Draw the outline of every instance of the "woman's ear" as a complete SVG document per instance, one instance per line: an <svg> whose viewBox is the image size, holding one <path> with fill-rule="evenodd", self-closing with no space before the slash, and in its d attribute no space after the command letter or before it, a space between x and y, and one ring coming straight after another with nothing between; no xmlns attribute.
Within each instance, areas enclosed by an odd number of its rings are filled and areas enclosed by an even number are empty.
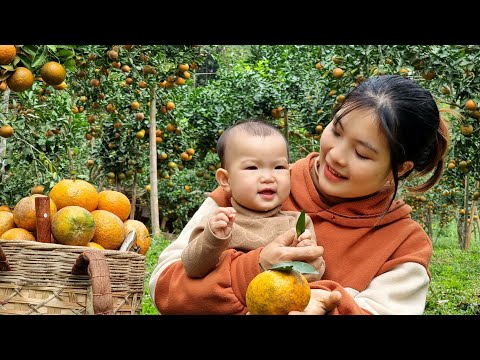
<svg viewBox="0 0 480 360"><path fill-rule="evenodd" d="M217 169L215 177L217 182L223 189L229 193L230 193L229 176L228 172L227 170L223 168L218 168L220 169Z"/></svg>
<svg viewBox="0 0 480 360"><path fill-rule="evenodd" d="M400 177L412 169L413 169L414 165L415 164L411 161L406 161L401 165L399 166L398 171L398 176Z"/></svg>

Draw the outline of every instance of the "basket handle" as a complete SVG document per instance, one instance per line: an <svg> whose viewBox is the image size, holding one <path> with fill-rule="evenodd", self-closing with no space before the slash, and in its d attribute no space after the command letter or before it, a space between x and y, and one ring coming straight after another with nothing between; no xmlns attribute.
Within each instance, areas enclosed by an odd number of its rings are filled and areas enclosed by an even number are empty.
<svg viewBox="0 0 480 360"><path fill-rule="evenodd" d="M0 271L10 271L11 269L5 254L4 253L0 244Z"/></svg>
<svg viewBox="0 0 480 360"><path fill-rule="evenodd" d="M75 263L72 268L72 274L79 275L87 275L91 276L93 297L93 306L94 314L103 315L108 315L113 314L113 301L111 289L111 285L109 267L105 257L100 250L90 250L82 253L78 256Z"/></svg>

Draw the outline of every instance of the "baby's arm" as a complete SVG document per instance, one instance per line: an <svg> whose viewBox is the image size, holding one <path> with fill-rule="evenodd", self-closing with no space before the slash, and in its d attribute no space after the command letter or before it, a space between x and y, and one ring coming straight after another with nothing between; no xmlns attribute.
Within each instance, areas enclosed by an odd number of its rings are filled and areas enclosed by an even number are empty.
<svg viewBox="0 0 480 360"><path fill-rule="evenodd" d="M233 223L235 219L236 212L233 207L221 207L216 210L214 217L213 215L209 222L210 229L214 235L218 238L223 238L221 239L227 238L230 234L233 228Z"/></svg>
<svg viewBox="0 0 480 360"><path fill-rule="evenodd" d="M207 221L204 220L196 227L192 231L189 243L183 251L181 255L181 259L185 270L188 276L197 278L206 276L209 272L213 270L218 262L221 254L228 247L236 211L232 208L227 207L221 208L216 209L213 215L209 217Z"/></svg>

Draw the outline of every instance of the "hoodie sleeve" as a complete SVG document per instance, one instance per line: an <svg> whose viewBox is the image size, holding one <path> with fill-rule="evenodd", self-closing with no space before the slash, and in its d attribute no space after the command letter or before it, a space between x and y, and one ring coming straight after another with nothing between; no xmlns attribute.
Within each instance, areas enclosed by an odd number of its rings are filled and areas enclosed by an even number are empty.
<svg viewBox="0 0 480 360"><path fill-rule="evenodd" d="M150 277L149 284L149 292L153 302L155 305L155 288L159 277L166 268L173 263L178 262L181 258L182 252L189 242L190 236L194 228L201 222L202 218L208 214L213 213L218 207L217 203L209 196L202 204L184 228L177 238L164 249L159 256L158 262Z"/></svg>
<svg viewBox="0 0 480 360"><path fill-rule="evenodd" d="M316 288L333 291L334 289L342 293L342 299L340 305L328 314L335 315L356 315L367 314L390 315L399 314L422 315L424 312L430 279L425 267L415 262L408 262L399 265L384 273L374 278L366 289L360 292L350 288L345 288L333 281L329 280L320 280L310 284L311 288Z"/></svg>
<svg viewBox="0 0 480 360"><path fill-rule="evenodd" d="M223 252L215 269L203 278L191 278L187 276L181 261L176 261L163 271L158 278L155 289L155 304L161 314L192 314L243 314L247 312L245 295L248 284L260 272L259 261L259 254L263 248L259 248L245 253L230 248Z"/></svg>

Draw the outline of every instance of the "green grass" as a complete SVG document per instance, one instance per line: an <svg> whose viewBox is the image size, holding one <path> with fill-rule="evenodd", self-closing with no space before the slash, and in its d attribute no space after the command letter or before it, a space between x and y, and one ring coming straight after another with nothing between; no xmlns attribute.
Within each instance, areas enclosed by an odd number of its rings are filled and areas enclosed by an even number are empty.
<svg viewBox="0 0 480 360"><path fill-rule="evenodd" d="M149 291L148 284L151 274L155 267L157 263L158 258L161 252L171 241L167 240L162 236L152 237L151 245L146 255L146 268L145 285L145 289L144 296L142 300L142 306L141 310L140 315L152 315L159 314L152 302Z"/></svg>
<svg viewBox="0 0 480 360"><path fill-rule="evenodd" d="M430 315L480 315L480 240L472 234L470 250L466 251L460 249L457 240L455 224L452 223L440 237L434 241L434 248L430 268L432 278L427 299L425 314ZM150 298L148 287L148 282L151 274L156 265L160 252L171 242L163 237L152 238L152 244L147 254L146 263L145 293L142 303L141 315L153 315L158 313Z"/></svg>
<svg viewBox="0 0 480 360"><path fill-rule="evenodd" d="M430 268L432 276L432 280L427 298L425 314L432 315L436 314L441 315L480 315L480 248L479 240L472 232L471 244L468 251L461 250L458 245L455 224L451 223L446 234L434 242L434 248Z"/></svg>

